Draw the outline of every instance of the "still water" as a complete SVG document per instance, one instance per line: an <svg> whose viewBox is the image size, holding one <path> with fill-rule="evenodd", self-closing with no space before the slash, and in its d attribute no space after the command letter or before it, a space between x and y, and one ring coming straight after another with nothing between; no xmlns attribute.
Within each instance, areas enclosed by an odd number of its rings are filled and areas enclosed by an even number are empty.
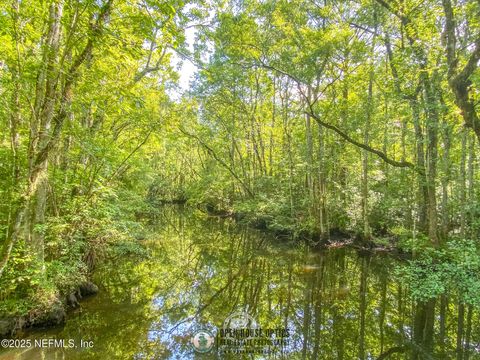
<svg viewBox="0 0 480 360"><path fill-rule="evenodd" d="M401 263L385 254L368 255L344 248L318 250L287 240L279 240L257 231L239 226L232 221L208 217L196 211L167 206L151 227L153 235L144 241L149 253L146 258L135 255L119 257L98 267L93 277L100 288L99 294L83 301L80 309L73 311L64 326L45 330L37 330L24 334L23 340L57 339L66 341L63 348L52 345L0 353L0 360L41 359L317 359L479 359L479 328L478 313L469 307L463 308L465 322L458 323L459 306L454 299L446 296L426 304L416 305L409 299L407 286L398 282L393 270ZM211 350L208 334L215 336L224 327L235 328L231 316L243 316L249 327L286 332L274 334L284 342L247 348L236 343L220 346L218 337ZM201 334L201 353L193 349L191 339L201 329L207 330L207 339ZM244 349L254 349L255 354L227 354ZM272 340L275 336L262 333L263 339Z"/></svg>

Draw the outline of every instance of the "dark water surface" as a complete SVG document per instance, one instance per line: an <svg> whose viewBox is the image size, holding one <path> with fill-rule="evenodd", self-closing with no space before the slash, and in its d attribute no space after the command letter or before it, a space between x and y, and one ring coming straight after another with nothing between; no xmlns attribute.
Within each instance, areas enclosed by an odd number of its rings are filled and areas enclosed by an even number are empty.
<svg viewBox="0 0 480 360"><path fill-rule="evenodd" d="M387 255L366 256L346 248L313 251L306 246L286 241L280 242L262 233L241 227L230 221L208 218L198 212L167 207L154 225L155 235L145 241L151 255L147 258L129 256L104 264L96 270L95 279L100 288L99 294L82 302L81 309L69 314L67 323L62 327L25 333L24 340L55 339L72 340L76 346L71 348L39 347L0 353L1 359L213 359L479 359L479 332L478 313L467 307L463 307L465 322L458 322L459 308L454 299L445 297L429 304L415 305L408 299L406 286L399 283L393 271L398 262ZM250 320L263 329L288 329L288 344L268 355L233 355L215 352L215 346L209 353L201 354L193 351L190 340L197 330L204 327L214 334L230 314L240 310L248 313ZM90 341L93 347L80 347L80 340ZM457 342L464 345L465 351L457 350Z"/></svg>

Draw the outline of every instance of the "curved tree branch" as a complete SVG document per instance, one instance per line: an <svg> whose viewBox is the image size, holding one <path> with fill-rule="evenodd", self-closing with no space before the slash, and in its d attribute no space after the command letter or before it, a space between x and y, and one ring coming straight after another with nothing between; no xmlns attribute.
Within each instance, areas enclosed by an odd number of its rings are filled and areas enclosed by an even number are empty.
<svg viewBox="0 0 480 360"><path fill-rule="evenodd" d="M390 158L383 152L372 147L368 145L357 141L351 137L346 133L334 125L325 122L320 119L312 110L305 112L305 113L310 116L320 125L333 131L345 140L350 143L354 145L378 156L384 161L389 164L396 167L411 168L419 171L413 163L406 161L398 161Z"/></svg>

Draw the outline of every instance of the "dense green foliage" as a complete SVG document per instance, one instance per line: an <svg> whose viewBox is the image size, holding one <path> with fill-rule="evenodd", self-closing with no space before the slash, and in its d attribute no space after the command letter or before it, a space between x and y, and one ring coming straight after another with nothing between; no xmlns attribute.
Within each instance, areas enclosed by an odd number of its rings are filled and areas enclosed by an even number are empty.
<svg viewBox="0 0 480 360"><path fill-rule="evenodd" d="M427 249L420 254L419 258L409 262L409 265L399 268L399 272L400 278L410 285L412 295L414 299L421 301L425 301L439 296L448 292L456 294L461 300L461 302L472 305L476 307L480 307L480 282L478 278L480 271L480 263L478 245L470 241L465 241L453 240L448 242L447 246L441 250L433 249Z"/></svg>
<svg viewBox="0 0 480 360"><path fill-rule="evenodd" d="M171 52L166 49L177 47L183 36L178 27L187 18L180 14L184 3L139 4L85 1L11 1L2 3L0 15L1 60L0 65L1 117L0 210L0 232L3 240L0 264L0 312L24 313L36 305L49 303L70 292L87 277L97 258L104 254L109 244L143 236L137 219L150 210L144 196L155 177L155 161L152 155L162 149L162 134L173 115L167 89L173 86L177 77L170 63ZM18 306L18 301L27 301L26 306Z"/></svg>
<svg viewBox="0 0 480 360"><path fill-rule="evenodd" d="M323 235L333 228L348 229L367 236L402 231L427 234L433 244L439 244L453 234L474 238L478 236L478 193L476 189L476 135L470 123L478 118L476 111L469 120L464 108L459 108L451 80L458 67L469 73L467 93L472 104L478 103L478 69L467 67L472 62L478 62L478 4L473 2L455 9L454 20L461 37L452 40L447 28L449 1L442 6L435 2L388 4L380 1L350 2L300 2L295 5L281 1L242 1L218 10L209 26L197 30L196 58L202 59L199 72L190 94L196 114L182 120L182 131L198 143L204 154L190 154L199 169L194 170L199 180L184 191L193 193L193 199L261 216L265 213L289 229L293 227ZM456 46L451 64L448 41L456 40Z"/></svg>
<svg viewBox="0 0 480 360"><path fill-rule="evenodd" d="M233 0L229 1L10 0L0 3L0 313L32 315L57 303L89 276L98 259L112 250L114 256L145 252L132 242L146 236L141 221L163 202L184 201L222 215L232 215L282 234L301 234L316 243L342 233L379 244L413 250L411 266L400 273L412 282L412 293L428 313L428 302L452 287L462 303L479 306L479 266L480 204L478 161L480 77L480 5L478 1L341 1ZM186 91L178 85L182 70L194 67L195 75Z"/></svg>

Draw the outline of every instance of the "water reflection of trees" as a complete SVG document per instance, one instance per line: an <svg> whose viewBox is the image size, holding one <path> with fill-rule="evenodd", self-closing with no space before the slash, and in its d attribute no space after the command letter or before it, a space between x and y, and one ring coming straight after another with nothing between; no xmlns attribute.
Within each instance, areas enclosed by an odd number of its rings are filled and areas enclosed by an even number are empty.
<svg viewBox="0 0 480 360"><path fill-rule="evenodd" d="M308 247L268 238L265 234L239 227L228 220L211 219L188 212L182 215L175 210L167 211L155 221L156 234L149 242L151 257L141 260L134 258L119 260L99 270L97 276L103 287L101 294L85 303L85 310L69 321L64 329L56 332L56 336L92 339L97 346L90 352L73 352L68 359L133 359L195 358L188 344L191 326L220 327L227 316L236 309L247 309L263 328L290 328L291 345L271 358L300 359L474 359L478 356L479 331L478 314L472 307L458 305L454 297L446 295L437 300L415 304L408 298L406 288L394 275L395 260L385 256L364 256L347 249L335 249L314 253Z"/></svg>
<svg viewBox="0 0 480 360"><path fill-rule="evenodd" d="M406 287L399 283L393 274L395 261L385 256L360 256L350 250L340 249L316 253L301 245L273 244L279 241L267 239L265 235L250 230L240 229L228 221L196 220L185 222L178 219L176 231L182 239L171 243L176 247L180 241L189 241L199 255L194 276L199 303L202 307L197 320L219 326L224 318L234 309L245 308L258 319L263 328L286 327L292 329L292 348L287 349L286 358L325 359L409 358L413 359L448 358L468 359L478 354L471 346L478 340L478 329L472 328L477 316L472 308L457 304L455 298L446 295L437 301L415 304L408 299ZM213 276L205 277L201 269L213 269Z"/></svg>

